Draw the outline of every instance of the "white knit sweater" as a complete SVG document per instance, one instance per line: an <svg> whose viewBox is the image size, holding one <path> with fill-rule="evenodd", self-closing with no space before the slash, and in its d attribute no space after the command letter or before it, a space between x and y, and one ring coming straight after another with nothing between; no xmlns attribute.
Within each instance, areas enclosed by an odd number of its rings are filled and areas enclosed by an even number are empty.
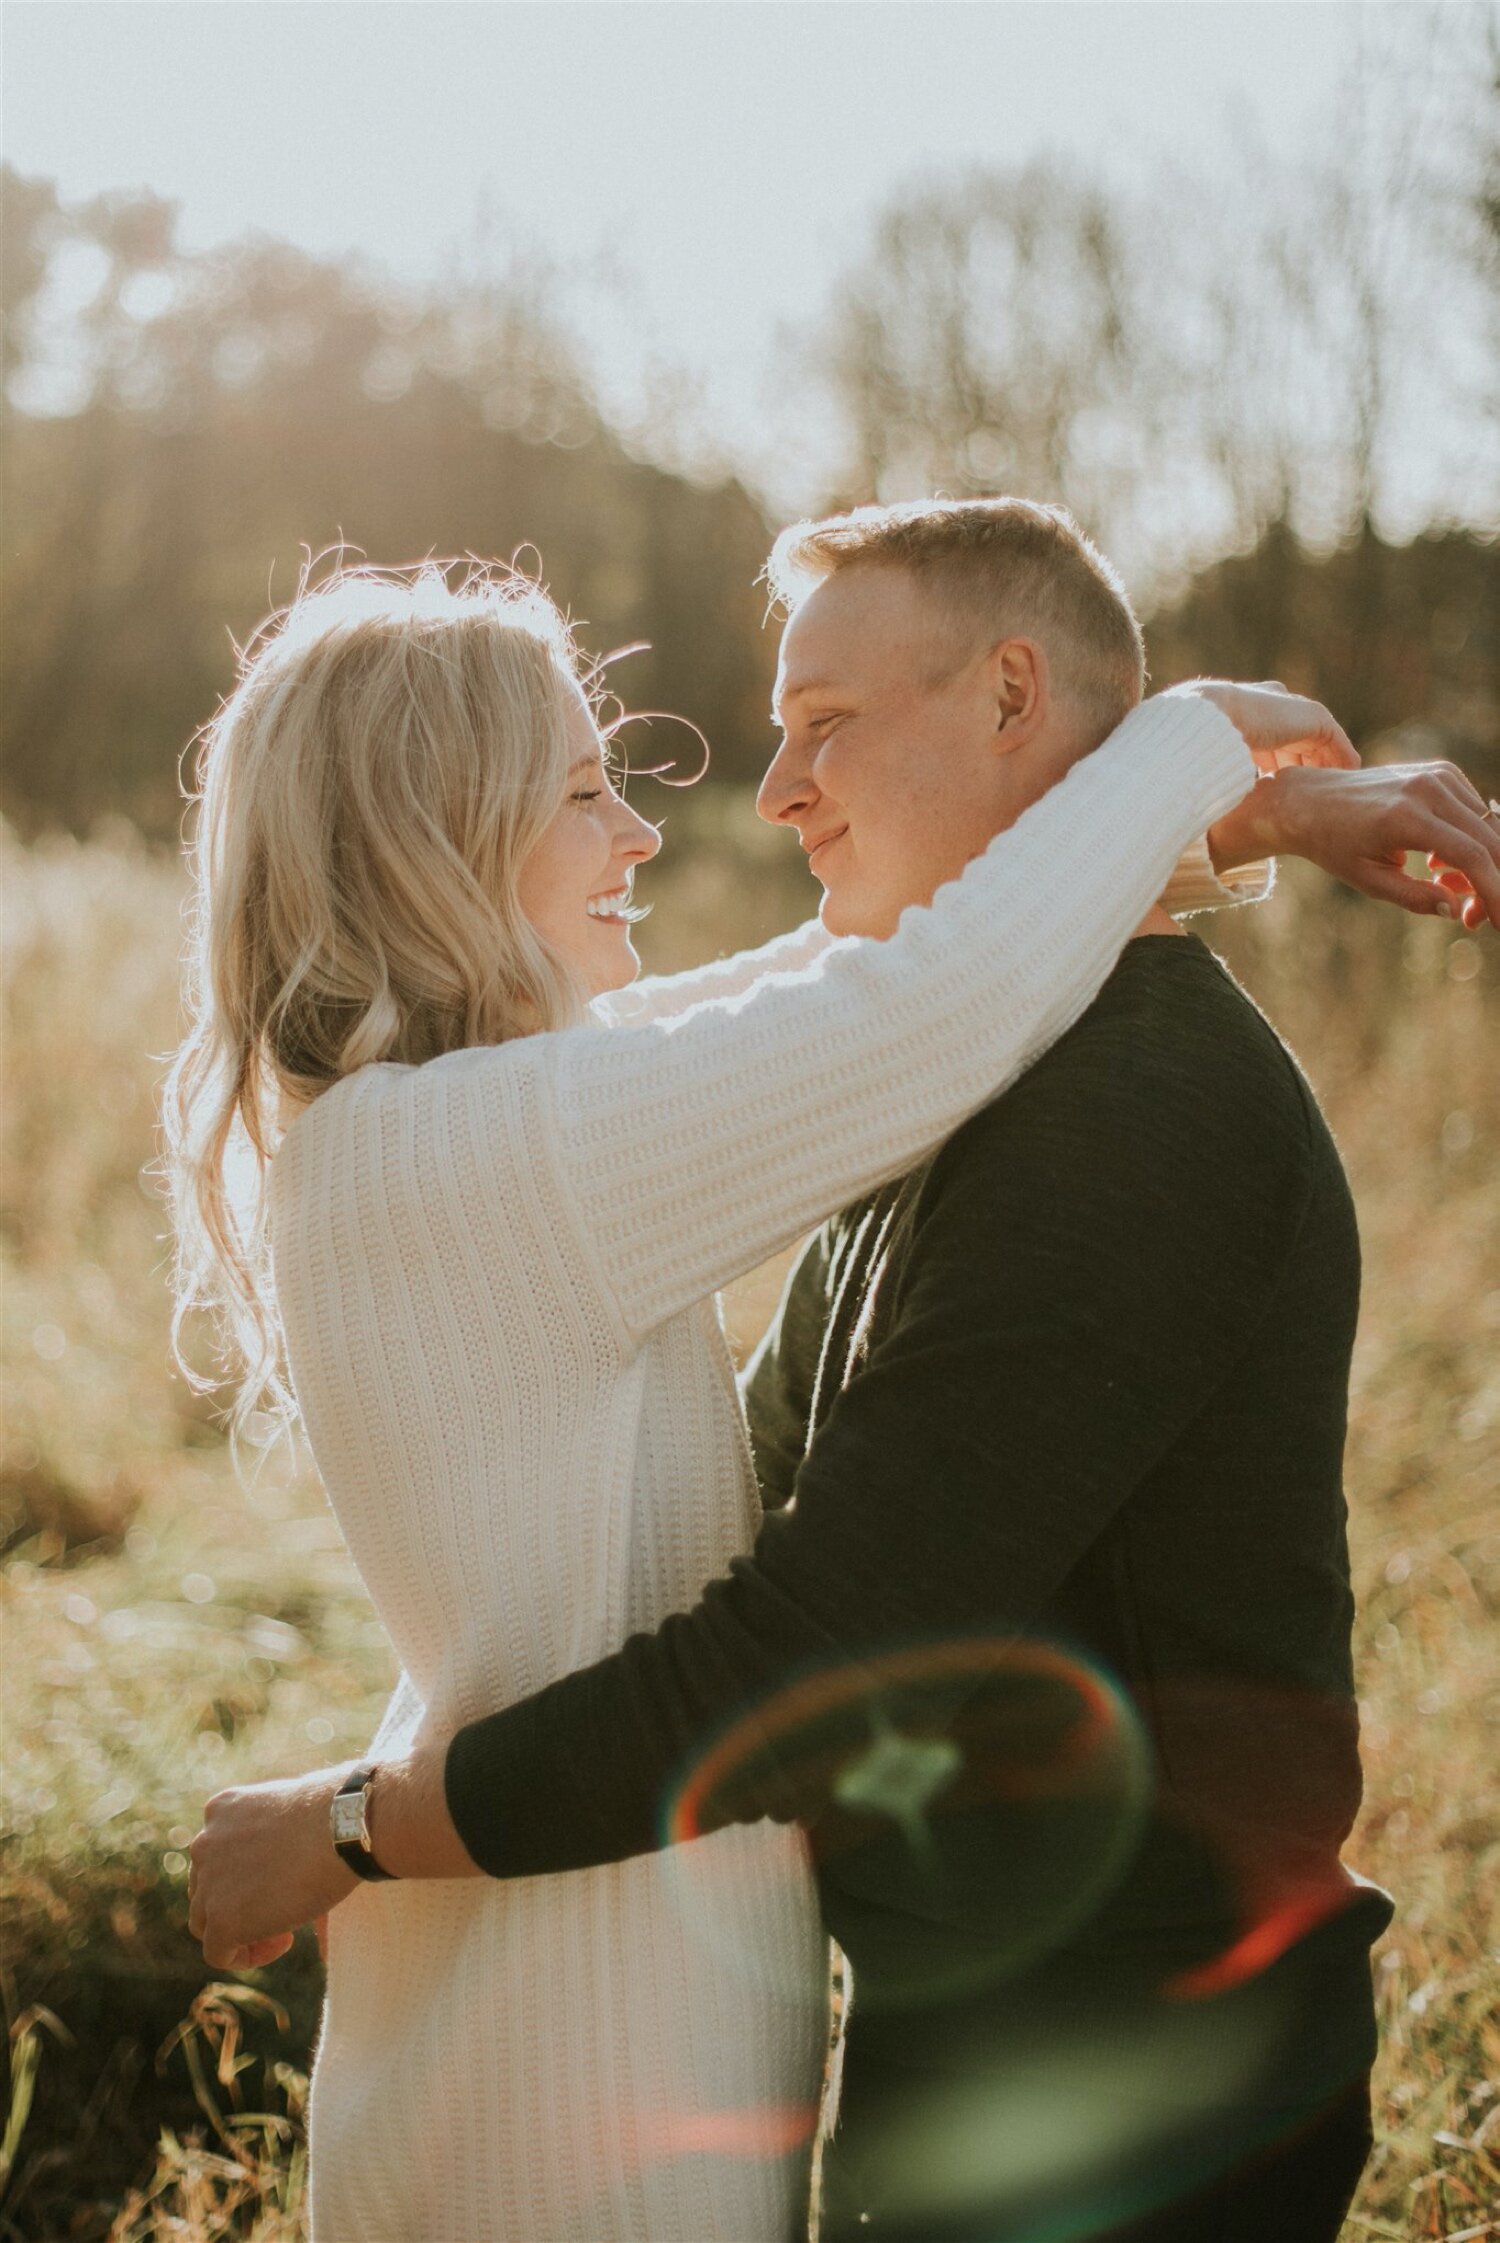
<svg viewBox="0 0 1500 2243"><path fill-rule="evenodd" d="M400 1749L426 1709L445 1729L517 1699L685 1607L756 1531L756 1483L714 1290L926 1152L1042 1052L1090 1002L1185 846L1247 790L1254 769L1233 728L1203 703L1167 696L1147 705L885 943L830 939L816 925L705 972L638 985L578 1027L407 1067L377 1064L336 1085L294 1124L272 1167L274 1267L292 1377L319 1468L354 1559L405 1670L376 1749ZM825 1948L799 1834L765 1823L614 1867L542 1880L363 1886L332 1915L327 2003L310 2104L314 2243L789 2243L804 2219L810 2132L825 2035ZM1179 907L1221 898L1200 857L1197 887L1168 898Z"/></svg>

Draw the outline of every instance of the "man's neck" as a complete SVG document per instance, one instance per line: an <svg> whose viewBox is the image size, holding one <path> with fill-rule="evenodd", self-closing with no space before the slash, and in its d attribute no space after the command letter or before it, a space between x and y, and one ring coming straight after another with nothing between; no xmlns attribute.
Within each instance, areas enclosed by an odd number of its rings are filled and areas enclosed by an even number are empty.
<svg viewBox="0 0 1500 2243"><path fill-rule="evenodd" d="M1147 935L1160 935L1183 936L1186 932L1166 911L1161 905L1157 903L1134 930L1131 939Z"/></svg>

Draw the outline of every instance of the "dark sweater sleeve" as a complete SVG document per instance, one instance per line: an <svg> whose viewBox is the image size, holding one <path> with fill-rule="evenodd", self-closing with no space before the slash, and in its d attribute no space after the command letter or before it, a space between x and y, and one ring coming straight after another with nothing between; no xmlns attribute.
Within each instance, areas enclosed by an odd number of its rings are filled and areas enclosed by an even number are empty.
<svg viewBox="0 0 1500 2243"><path fill-rule="evenodd" d="M816 1823L837 1770L782 1767L765 1710L791 1680L913 1638L1022 1632L1231 1370L1267 1308L1302 1213L1308 1168L1306 1115L1287 1066L1285 1097L1266 1105L1264 1070L1237 1084L1234 1066L1187 1034L1143 1047L1126 1023L1080 1026L1040 1067L951 1141L927 1178L895 1317L822 1422L797 1477L794 1504L767 1516L753 1548L687 1612L629 1640L618 1653L458 1732L447 1757L447 1803L473 1859L496 1877L546 1873L613 1861L660 1847L673 1833L667 1810L686 1772L733 1724L750 1741L742 1762L758 1771L694 1827L770 1815Z"/></svg>

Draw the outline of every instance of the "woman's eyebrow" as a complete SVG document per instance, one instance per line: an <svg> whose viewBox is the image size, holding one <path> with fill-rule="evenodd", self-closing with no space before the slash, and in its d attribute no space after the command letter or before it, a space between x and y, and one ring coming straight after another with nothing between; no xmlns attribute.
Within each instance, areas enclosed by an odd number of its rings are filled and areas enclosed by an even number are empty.
<svg viewBox="0 0 1500 2243"><path fill-rule="evenodd" d="M569 778L597 767L602 758L596 753L580 757L572 764L567 775Z"/></svg>

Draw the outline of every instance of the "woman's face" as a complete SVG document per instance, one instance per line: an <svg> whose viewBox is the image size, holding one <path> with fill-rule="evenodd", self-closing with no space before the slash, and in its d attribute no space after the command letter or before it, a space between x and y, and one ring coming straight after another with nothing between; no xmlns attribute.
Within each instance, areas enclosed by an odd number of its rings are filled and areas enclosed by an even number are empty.
<svg viewBox="0 0 1500 2243"><path fill-rule="evenodd" d="M604 762L604 744L582 690L569 682L569 769L563 803L520 869L518 897L527 920L574 969L588 998L626 986L638 974L641 964L630 939L632 918L630 887L636 865L653 857L661 846L658 831L626 804L614 787Z"/></svg>

